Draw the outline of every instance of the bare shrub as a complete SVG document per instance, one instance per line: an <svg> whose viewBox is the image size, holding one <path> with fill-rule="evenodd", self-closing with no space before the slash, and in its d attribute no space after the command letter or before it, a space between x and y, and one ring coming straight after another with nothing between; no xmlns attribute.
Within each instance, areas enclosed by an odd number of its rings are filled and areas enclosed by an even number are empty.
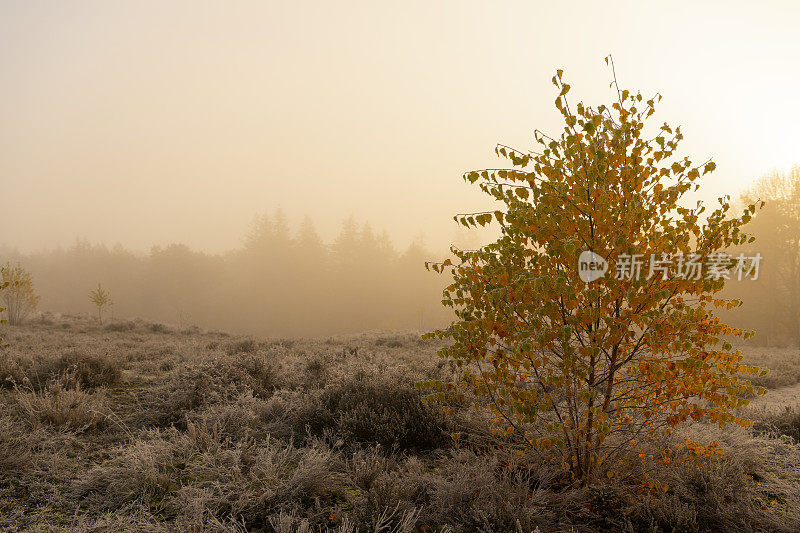
<svg viewBox="0 0 800 533"><path fill-rule="evenodd" d="M226 348L227 355L235 355L241 353L247 353L252 354L256 352L258 348L257 343L252 339L247 339L230 343Z"/></svg>
<svg viewBox="0 0 800 533"><path fill-rule="evenodd" d="M314 527L308 518L281 511L269 518L269 524L276 533L311 533L324 531L331 533L355 533L361 529L352 521L345 515L338 526L331 528ZM418 513L416 509L399 512L395 509L385 511L379 514L367 530L384 533L407 533L413 531L416 523Z"/></svg>
<svg viewBox="0 0 800 533"><path fill-rule="evenodd" d="M631 508L630 519L637 529L657 527L664 530L711 531L797 531L800 526L800 496L795 488L800 457L800 446L786 441L754 437L751 432L737 428L720 429L704 425L694 425L688 437L718 439L725 447L726 455L681 465L665 465L654 471L649 467L650 478L668 488L664 491L650 491L639 504ZM636 462L630 457L627 462L632 465ZM628 496L630 500L633 495L630 487Z"/></svg>
<svg viewBox="0 0 800 533"><path fill-rule="evenodd" d="M787 436L792 438L796 442L800 442L800 410L787 406L782 412L766 414L760 419L754 421L754 428L758 431L763 432L773 437Z"/></svg>
<svg viewBox="0 0 800 533"><path fill-rule="evenodd" d="M132 331L136 329L136 323L132 321L118 321L107 324L104 328L109 331L119 332Z"/></svg>
<svg viewBox="0 0 800 533"><path fill-rule="evenodd" d="M379 337L374 343L379 346L384 346L394 348L398 348L404 346L403 341L398 337Z"/></svg>
<svg viewBox="0 0 800 533"><path fill-rule="evenodd" d="M18 424L6 416L0 416L0 472L9 473L25 465L30 458L30 447L28 441L28 436L29 432L27 428L20 428Z"/></svg>
<svg viewBox="0 0 800 533"><path fill-rule="evenodd" d="M96 511L119 508L129 502L138 500L146 504L150 502L161 502L169 493L177 488L175 477L180 476L180 471L197 451L186 437L173 429L163 431L157 429L143 433L142 437L121 449L116 457L105 463L94 467L73 483L68 495L79 500L85 505Z"/></svg>
<svg viewBox="0 0 800 533"><path fill-rule="evenodd" d="M23 354L0 351L0 388L13 388L17 383L38 391L44 389L51 380L72 380L64 384L72 389L76 384L86 389L92 389L114 385L120 381L122 373L119 363L108 356L101 356L80 350L72 350L55 357L50 355L33 357Z"/></svg>
<svg viewBox="0 0 800 533"><path fill-rule="evenodd" d="M35 427L41 424L59 427L64 427L79 432L99 427L103 427L106 421L104 396L102 392L88 393L83 391L78 384L73 388L68 388L66 384L72 380L68 378L50 380L44 390L38 391L31 388L26 389L16 388L16 400L21 415L26 418L31 425Z"/></svg>
<svg viewBox="0 0 800 533"><path fill-rule="evenodd" d="M525 531L532 531L540 524L545 524L549 521L547 509L550 500L546 491L549 478L546 473L544 479L538 478L530 471L513 467L502 454L496 454L479 456L468 451L454 453L452 460L446 464L441 474L430 478L430 503L423 514L423 520L441 524L458 524L467 530L512 531L516 529L518 521Z"/></svg>
<svg viewBox="0 0 800 533"><path fill-rule="evenodd" d="M286 349L291 349L296 343L296 339L290 338L277 338L279 339L274 339L270 341L266 341L265 344L269 347L276 347Z"/></svg>
<svg viewBox="0 0 800 533"><path fill-rule="evenodd" d="M90 389L101 387L107 387L117 383L121 380L122 371L117 361L112 360L108 355L104 357L77 351L70 351L51 361L42 362L35 370L38 378L45 376L48 380L60 375L65 375L75 379L80 386Z"/></svg>
<svg viewBox="0 0 800 533"><path fill-rule="evenodd" d="M128 533L172 533L177 529L170 524L159 521L159 518L146 510L136 505L129 505L123 508L94 515L78 514L72 517L66 526L58 529L51 525L38 531L63 531L71 533L91 533L121 531ZM228 527L217 529L210 527L206 529L194 529L200 531L222 532L237 531L234 527ZM188 527L179 529L188 531Z"/></svg>
<svg viewBox="0 0 800 533"><path fill-rule="evenodd" d="M278 384L278 376L271 361L257 354L245 356L221 358L215 361L205 361L177 368L165 383L143 401L146 408L140 416L139 423L164 427L173 424L182 425L188 412L201 407L232 400L248 390L256 397L266 398L270 396Z"/></svg>
<svg viewBox="0 0 800 533"><path fill-rule="evenodd" d="M393 463L385 453L384 454L378 445L364 450L356 450L348 464L351 478L357 487L365 491L369 491L373 486L381 474L389 470Z"/></svg>
<svg viewBox="0 0 800 533"><path fill-rule="evenodd" d="M31 274L19 265L13 266L9 263L0 268L0 295L3 301L8 323L12 325L19 325L37 308L39 299L34 290Z"/></svg>
<svg viewBox="0 0 800 533"><path fill-rule="evenodd" d="M0 389L7 388L13 388L15 383L22 382L25 377L28 364L24 364L19 357L15 357L7 351L0 349Z"/></svg>
<svg viewBox="0 0 800 533"><path fill-rule="evenodd" d="M245 391L233 401L210 405L202 410L186 413L187 423L209 427L217 427L220 434L234 441L241 441L249 439L266 439L271 435L278 436L291 436L291 432L285 423L286 406L273 397L267 400L260 398L254 397L250 391Z"/></svg>
<svg viewBox="0 0 800 533"><path fill-rule="evenodd" d="M308 359L304 366L304 384L305 388L316 388L324 386L328 378L328 362L322 357L318 355Z"/></svg>
<svg viewBox="0 0 800 533"><path fill-rule="evenodd" d="M39 324L45 326L51 326L55 324L55 322L52 317L51 313L42 313L34 320Z"/></svg>
<svg viewBox="0 0 800 533"><path fill-rule="evenodd" d="M147 327L151 332L156 333L170 333L173 331L169 327L161 323L150 323Z"/></svg>
<svg viewBox="0 0 800 533"><path fill-rule="evenodd" d="M445 424L440 412L422 402L418 393L409 385L404 386L393 380L361 375L344 381L330 384L321 392L320 401L329 421L333 423L346 442L378 443L388 448L396 447L402 450L422 450L439 448L449 442L444 430Z"/></svg>
<svg viewBox="0 0 800 533"><path fill-rule="evenodd" d="M73 485L67 496L94 510L113 509L136 501L161 509L161 515L181 520L198 520L198 515L208 513L217 518L243 517L249 529L267 527L271 515L281 509L306 512L314 508L315 501L329 501L343 496L343 480L334 473L340 462L331 450L321 445L298 449L289 443L268 439L257 444L250 442L233 442L221 435L218 429L201 424L190 424L186 433L174 429L149 431L131 444L119 449L119 455L104 464L97 466ZM202 510L192 504L202 497Z"/></svg>

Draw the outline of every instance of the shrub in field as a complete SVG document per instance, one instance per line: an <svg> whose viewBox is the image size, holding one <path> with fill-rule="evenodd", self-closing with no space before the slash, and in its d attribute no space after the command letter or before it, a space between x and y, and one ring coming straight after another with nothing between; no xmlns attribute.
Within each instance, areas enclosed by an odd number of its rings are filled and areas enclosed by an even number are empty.
<svg viewBox="0 0 800 533"><path fill-rule="evenodd" d="M729 198L719 198L719 207L703 216L706 207L687 208L678 203L688 192L698 190L700 176L715 169L711 161L698 166L675 152L683 134L666 124L656 128L651 139L644 125L661 96L650 99L617 88L618 100L610 106L570 105L567 100L568 87L559 71L552 79L559 92L555 103L564 120L564 130L556 139L535 131L539 152L525 152L498 145L497 154L511 161L512 168L472 171L464 176L506 209L455 216L467 228L497 222L502 236L474 252L451 249L457 260L433 264L434 271L452 271L453 283L444 290L444 304L455 309L457 321L429 335L453 341L439 353L464 373L458 383L427 382L442 397L464 385L487 399L499 429L529 449L559 451L565 469L584 484L608 470L611 461L623 448L638 445L640 436L651 438L667 434L679 423L693 419L749 425L734 412L757 390L739 374L753 375L760 369L741 365L742 354L721 338L725 335L750 337L751 333L725 326L715 314L714 307L737 307L741 302L716 297L727 277L651 270L656 259L697 257L715 260L719 272L730 272L733 263L724 250L752 240L741 229L755 213L756 205L749 205L740 216L731 216ZM589 253L605 261L610 274L587 282L578 274L578 256ZM627 269L624 258L650 258L650 272ZM696 448L697 453L720 453L712 444Z"/></svg>
<svg viewBox="0 0 800 533"><path fill-rule="evenodd" d="M251 339L246 339L244 340L238 341L230 343L226 348L226 352L230 355L235 355L241 353L254 353L257 351L258 347L257 343Z"/></svg>
<svg viewBox="0 0 800 533"><path fill-rule="evenodd" d="M395 337L379 337L374 343L379 346L384 346L392 348L396 348L404 346L402 339Z"/></svg>
<svg viewBox="0 0 800 533"><path fill-rule="evenodd" d="M26 427L22 427L4 414L0 418L0 472L7 473L15 470L18 468L24 467L30 456L30 445L27 441L31 431Z"/></svg>
<svg viewBox="0 0 800 533"><path fill-rule="evenodd" d="M331 450L319 445L301 448L270 438L260 442L230 442L213 428L190 424L185 433L173 429L148 431L130 444L120 449L118 456L94 468L74 483L68 495L93 511L117 508L135 502L141 502L152 508L159 509L162 517L178 518L193 511L192 501L201 498L205 511L219 517L234 517L239 521L245 520L249 530L267 526L272 515L284 510L305 512L332 500L341 499L343 480L334 473L340 461ZM327 514L318 517L322 522Z"/></svg>
<svg viewBox="0 0 800 533"><path fill-rule="evenodd" d="M791 437L796 442L800 442L800 411L796 408L787 407L781 412L762 416L760 420L756 421L754 424L755 429L775 436L779 436L783 435Z"/></svg>
<svg viewBox="0 0 800 533"><path fill-rule="evenodd" d="M238 357L232 364L232 372L236 373L244 371L241 379L236 378L251 389L254 396L261 398L266 398L270 396L279 383L279 377L274 362L262 355L251 354Z"/></svg>
<svg viewBox="0 0 800 533"><path fill-rule="evenodd" d="M304 365L304 369L303 384L307 389L323 387L325 384L328 377L328 365L324 358L317 355L308 359Z"/></svg>
<svg viewBox="0 0 800 533"><path fill-rule="evenodd" d="M0 352L0 387L12 387L25 382L27 386L38 391L44 389L50 381L59 380L70 386L78 386L88 389L111 386L119 382L122 375L122 370L118 362L107 355L101 356L79 351L71 351L56 357L22 357Z"/></svg>
<svg viewBox="0 0 800 533"><path fill-rule="evenodd" d="M170 333L171 331L169 327L161 323L152 323L148 326L150 330L151 331L155 333Z"/></svg>
<svg viewBox="0 0 800 533"><path fill-rule="evenodd" d="M330 384L323 390L320 399L326 415L347 442L379 443L389 449L396 447L402 450L419 450L434 449L445 445L449 438L444 431L445 425L439 410L423 403L418 392L412 388L387 379L370 379L365 376L357 376L347 380Z"/></svg>
<svg viewBox="0 0 800 533"><path fill-rule="evenodd" d="M0 292L4 291L7 287L8 286L8 282L6 281L0 280ZM1 335L0 337L0 350L4 347L3 343L3 339ZM0 318L0 324L3 324L7 322L7 320L2 318ZM4 307L0 306L0 316L2 316L3 311L5 311Z"/></svg>
<svg viewBox="0 0 800 533"><path fill-rule="evenodd" d="M119 332L130 331L136 329L136 323L132 321L121 321L117 322L112 322L105 326L105 329L109 331Z"/></svg>
<svg viewBox="0 0 800 533"><path fill-rule="evenodd" d="M91 389L99 387L106 387L117 383L121 378L122 372L119 364L107 355L105 357L77 352L71 352L62 355L51 362L42 365L39 371L50 378L63 374L69 376L81 386Z"/></svg>
<svg viewBox="0 0 800 533"><path fill-rule="evenodd" d="M172 424L183 425L186 413L198 408L231 400L248 391L258 398L268 398L278 384L278 376L271 361L258 354L241 354L234 357L226 357L178 368L160 388L144 401L148 408L142 415L140 422L146 425L168 426Z"/></svg>
<svg viewBox="0 0 800 533"><path fill-rule="evenodd" d="M35 311L38 305L39 297L34 290L31 274L19 265L13 266L9 263L0 268L0 294L4 302L8 323L15 325L21 324L29 315Z"/></svg>
<svg viewBox="0 0 800 533"><path fill-rule="evenodd" d="M89 293L89 299L93 305L97 306L99 324L102 324L102 313L105 308L113 304L109 292L102 288L102 287L99 283L97 289Z"/></svg>
<svg viewBox="0 0 800 533"><path fill-rule="evenodd" d="M463 530L478 531L534 531L538 523L547 522L548 506L553 506L546 488L546 480L535 478L535 473L512 467L501 454L478 456L468 451L462 451L454 454L453 458L445 465L441 474L430 479L430 501L424 513L427 519L435 523L461 525Z"/></svg>
<svg viewBox="0 0 800 533"><path fill-rule="evenodd" d="M25 377L27 369L27 365L22 362L18 357L14 357L7 351L0 349L0 389L7 388L13 388L14 384L22 381Z"/></svg>
<svg viewBox="0 0 800 533"><path fill-rule="evenodd" d="M82 390L79 385L70 386L69 379L62 378L50 380L43 390L37 391L31 388L24 389L18 388L16 400L20 411L34 427L43 424L59 427L63 427L76 431L85 431L102 425L106 422L104 397L101 393L88 393Z"/></svg>

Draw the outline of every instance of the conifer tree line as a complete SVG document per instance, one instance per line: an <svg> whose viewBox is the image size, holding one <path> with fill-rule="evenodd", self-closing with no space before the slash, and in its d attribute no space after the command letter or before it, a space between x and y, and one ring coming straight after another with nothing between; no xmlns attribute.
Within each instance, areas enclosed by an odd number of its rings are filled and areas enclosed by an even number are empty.
<svg viewBox="0 0 800 533"><path fill-rule="evenodd" d="M272 336L326 335L380 329L432 329L449 323L453 317L441 304L442 290L451 280L428 274L423 263L447 255L417 242L399 251L385 232L379 233L349 217L332 243L323 241L308 216L294 229L280 211L258 217L238 248L223 254L208 254L178 243L151 249L148 254L135 254L119 245L112 247L79 241L70 247L27 254L0 247L0 264L21 265L31 276L41 311L97 314L97 309L86 296L102 284L114 300L103 313L105 320L139 318L175 324ZM800 345L800 199L800 166L785 172L776 172L759 178L741 197L741 202L767 201L750 224L750 232L757 236L756 243L736 249L763 256L758 280L729 283L723 294L744 301L743 307L721 313L735 326L758 331L751 343L762 345Z"/></svg>
<svg viewBox="0 0 800 533"><path fill-rule="evenodd" d="M270 336L327 335L381 329L427 329L445 324L451 318L440 302L445 280L428 275L423 264L434 255L418 241L399 252L386 233L375 233L368 224L359 224L351 217L345 220L335 241L324 243L308 216L297 228L291 228L282 212L259 216L240 247L224 254L207 254L180 244L153 248L145 255L132 253L119 245L111 248L79 241L72 247L28 254L7 250L0 252L0 259L23 265L33 277L40 300L39 310L66 313L97 313L86 295L100 283L113 297L113 305L103 314L112 321L137 317L185 326L195 326Z"/></svg>

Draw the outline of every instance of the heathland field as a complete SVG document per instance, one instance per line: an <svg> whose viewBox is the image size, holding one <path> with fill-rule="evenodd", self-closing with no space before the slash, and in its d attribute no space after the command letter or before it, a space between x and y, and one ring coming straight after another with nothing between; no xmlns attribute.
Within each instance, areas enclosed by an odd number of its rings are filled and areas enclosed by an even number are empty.
<svg viewBox="0 0 800 533"><path fill-rule="evenodd" d="M800 531L800 352L796 349L747 349L746 358L773 371L756 382L775 390L742 410L756 422L752 428L720 428L697 422L671 437L679 445L686 437L719 441L725 455L681 464L648 461L641 448L622 460L629 477L607 476L585 488L575 487L548 458L512 453L492 432L484 410L475 410L471 398L446 406L454 411L446 415L440 405L422 403L415 381L451 378L449 366L436 357L437 341L422 341L418 333L377 333L317 339L256 339L137 321L99 325L87 317L48 317L22 327L4 327L6 347L0 354L0 530L67 531L500 531Z"/></svg>

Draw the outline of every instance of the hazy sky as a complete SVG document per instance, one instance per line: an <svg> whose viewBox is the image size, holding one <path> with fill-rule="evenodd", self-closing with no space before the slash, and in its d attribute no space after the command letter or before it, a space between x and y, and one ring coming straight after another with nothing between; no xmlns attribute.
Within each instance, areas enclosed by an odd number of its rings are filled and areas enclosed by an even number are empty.
<svg viewBox="0 0 800 533"><path fill-rule="evenodd" d="M621 86L665 95L656 119L684 126L684 151L699 161L713 155L718 170L704 187L709 195L735 194L762 173L800 161L800 10L796 2L713 1L663 2L431 2L280 2L0 1L0 195L3 211L0 242L25 250L71 244L77 237L144 250L155 244L179 242L214 252L237 246L255 214L282 208L293 222L309 214L326 240L336 236L341 220L350 214L388 231L401 247L423 231L433 247L449 242L455 229L451 214L482 208L483 197L460 179L461 171L497 165L492 150L496 142L530 148L533 128L560 129L550 79L556 68L564 68L573 101L608 102L610 74L602 58L612 52Z"/></svg>

